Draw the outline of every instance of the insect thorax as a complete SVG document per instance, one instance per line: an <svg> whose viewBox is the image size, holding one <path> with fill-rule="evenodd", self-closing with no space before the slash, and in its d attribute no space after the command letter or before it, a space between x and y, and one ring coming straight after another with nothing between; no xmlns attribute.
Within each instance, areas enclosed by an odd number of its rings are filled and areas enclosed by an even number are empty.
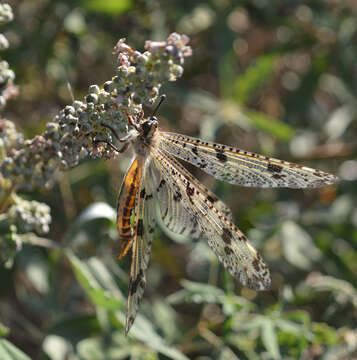
<svg viewBox="0 0 357 360"><path fill-rule="evenodd" d="M149 148L151 146L156 146L159 139L157 127L157 123L158 123L156 118L150 118L144 120L139 126L139 130L137 136L132 142L135 151L137 155L142 156L148 156L150 151Z"/></svg>

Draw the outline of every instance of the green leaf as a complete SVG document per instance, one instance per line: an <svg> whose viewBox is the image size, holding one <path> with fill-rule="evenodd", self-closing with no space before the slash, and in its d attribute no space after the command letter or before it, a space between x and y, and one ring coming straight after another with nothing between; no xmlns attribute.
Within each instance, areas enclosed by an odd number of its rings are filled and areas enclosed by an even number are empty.
<svg viewBox="0 0 357 360"><path fill-rule="evenodd" d="M237 356L235 354L229 347L225 346L221 351L219 355L218 360L239 360Z"/></svg>
<svg viewBox="0 0 357 360"><path fill-rule="evenodd" d="M77 347L79 355L81 359L91 360L92 359L99 360L114 359L118 360L130 358L133 348L132 344L126 339L122 339L122 341L116 341L118 338L115 333L113 336L114 340L115 341L109 344L103 343L103 340L99 338L91 338L85 339L78 343Z"/></svg>
<svg viewBox="0 0 357 360"><path fill-rule="evenodd" d="M314 244L312 240L310 235L296 223L291 221L287 221L283 223L280 232L280 237L282 242L284 255L287 260L293 265L304 270L310 269L313 261L318 260L322 255L320 251Z"/></svg>
<svg viewBox="0 0 357 360"><path fill-rule="evenodd" d="M56 335L48 335L44 340L42 346L43 351L44 351L51 360L60 360L68 358L70 358L69 354L73 353L73 348L70 342L64 338Z"/></svg>
<svg viewBox="0 0 357 360"><path fill-rule="evenodd" d="M280 140L285 141L291 139L294 134L294 129L289 125L279 120L264 113L257 111L245 109L244 108L243 112L254 127L270 135L275 137Z"/></svg>
<svg viewBox="0 0 357 360"><path fill-rule="evenodd" d="M265 320L262 324L261 330L262 340L263 343L268 352L273 359L280 359L281 357L279 349L278 336L277 338L276 330L274 324L270 319L266 318L265 319Z"/></svg>
<svg viewBox="0 0 357 360"><path fill-rule="evenodd" d="M86 292L94 305L106 308L108 310L121 310L124 306L124 299L119 289L116 285L110 274L102 263L97 259L93 258L86 262L81 260L68 250L67 255L70 261L76 277L78 281Z"/></svg>
<svg viewBox="0 0 357 360"><path fill-rule="evenodd" d="M116 217L116 213L114 209L106 203L102 202L98 202L92 204L85 209L74 222L71 229L73 233L74 232L81 228L89 223L98 219L102 219L106 220L110 222Z"/></svg>
<svg viewBox="0 0 357 360"><path fill-rule="evenodd" d="M236 79L234 86L234 93L233 97L238 103L245 104L253 94L255 94L258 89L263 86L265 82L269 79L273 72L275 65L277 57L278 56L270 54L268 55L264 55L259 57L255 63L247 68L245 72Z"/></svg>
<svg viewBox="0 0 357 360"><path fill-rule="evenodd" d="M8 335L9 333L9 328L5 326L5 325L0 322L0 336L3 337Z"/></svg>
<svg viewBox="0 0 357 360"><path fill-rule="evenodd" d="M65 237L67 243L73 248L81 250L86 245L90 243L91 247L97 247L101 244L97 239L103 239L105 233L107 233L110 226L116 222L116 212L112 207L105 203L101 202L97 202L89 206L79 215L71 226Z"/></svg>
<svg viewBox="0 0 357 360"><path fill-rule="evenodd" d="M36 252L32 254L31 258L23 258L23 265L29 280L38 292L43 295L48 293L50 289L49 276L49 268L47 260L43 254Z"/></svg>
<svg viewBox="0 0 357 360"><path fill-rule="evenodd" d="M235 63L236 61L235 56L232 50L229 50L224 55L219 57L218 72L219 70L219 79L220 81L222 98L231 98L234 91L234 84L235 86L234 80L236 76L235 67Z"/></svg>
<svg viewBox="0 0 357 360"><path fill-rule="evenodd" d="M304 330L301 325L295 323L290 321L279 318L275 320L276 326L280 328L282 331L292 333L297 334L301 333Z"/></svg>
<svg viewBox="0 0 357 360"><path fill-rule="evenodd" d="M172 307L170 306L168 302L160 299L155 301L152 307L152 312L155 319L155 323L161 328L163 333L168 341L175 339L178 335L178 329L176 325L176 314Z"/></svg>
<svg viewBox="0 0 357 360"><path fill-rule="evenodd" d="M88 11L100 13L104 13L108 15L118 15L128 11L132 8L133 5L132 0L100 0L102 1L94 0L82 0L82 7Z"/></svg>
<svg viewBox="0 0 357 360"><path fill-rule="evenodd" d="M148 347L152 348L166 356L171 359L178 360L187 360L188 358L181 352L175 348L166 343L166 342L162 337L158 335L152 325L152 323L143 316L139 314L136 319L130 331L129 336L133 337L145 343Z"/></svg>
<svg viewBox="0 0 357 360"><path fill-rule="evenodd" d="M73 314L65 318L62 318L54 323L53 326L48 329L48 333L65 339L69 341L73 344L75 344L79 341L91 336L100 334L101 329L97 317L94 315L79 315Z"/></svg>
<svg viewBox="0 0 357 360"><path fill-rule="evenodd" d="M313 332L315 336L314 339L314 343L324 345L324 346L329 345L333 345L338 344L339 340L339 335L336 330L332 327L331 327L324 323L313 323L312 326Z"/></svg>
<svg viewBox="0 0 357 360"><path fill-rule="evenodd" d="M3 360L32 360L26 354L16 347L6 339L0 339L0 359Z"/></svg>
<svg viewBox="0 0 357 360"><path fill-rule="evenodd" d="M171 304L178 304L183 302L204 303L221 303L222 297L224 296L224 292L220 289L211 285L200 283L192 282L184 279L181 283L184 289L177 292L169 296L166 300Z"/></svg>
<svg viewBox="0 0 357 360"><path fill-rule="evenodd" d="M218 304L222 305L224 314L230 316L238 311L242 309L253 309L254 305L246 299L244 297L236 296L230 293L226 295L223 290L211 285L183 280L180 284L185 288L169 296L166 300L173 305L182 303L209 304Z"/></svg>

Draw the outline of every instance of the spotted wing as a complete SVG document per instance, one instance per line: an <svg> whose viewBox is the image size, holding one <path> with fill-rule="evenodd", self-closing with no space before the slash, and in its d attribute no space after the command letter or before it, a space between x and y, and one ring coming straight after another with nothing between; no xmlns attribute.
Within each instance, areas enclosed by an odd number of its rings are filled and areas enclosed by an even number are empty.
<svg viewBox="0 0 357 360"><path fill-rule="evenodd" d="M150 177L155 185L152 192L158 203L163 224L172 232L189 238L196 239L200 238L203 236L195 218L181 205L181 200L182 196L180 192L173 192L166 181L162 176L159 170L155 165L153 161L149 169ZM201 191L205 193L210 200L227 218L232 219L232 214L229 208L221 201L217 198L215 194L201 184L196 181L197 185ZM175 163L176 166L189 180L194 181L195 179L183 166L176 162Z"/></svg>
<svg viewBox="0 0 357 360"><path fill-rule="evenodd" d="M270 288L270 277L269 270L260 256L244 235L240 231L215 205L210 196L194 177L188 174L174 159L157 149L153 151L153 161L161 176L167 183L168 187L173 194L177 194L180 205L184 210L196 223L201 232L203 237L207 239L209 245L228 271L244 285L257 290L265 290Z"/></svg>
<svg viewBox="0 0 357 360"><path fill-rule="evenodd" d="M244 186L263 187L315 188L334 183L339 179L333 175L307 167L281 160L267 157L231 147L210 142L205 142L199 139L194 138L172 133L162 132L161 134L160 149L167 154L173 155L190 163L200 168L204 171L220 180L230 183Z"/></svg>
<svg viewBox="0 0 357 360"><path fill-rule="evenodd" d="M146 284L146 272L149 262L155 227L155 212L153 196L151 192L152 187L146 174L145 168L143 170L143 174L140 186L137 187L135 213L135 227L132 250L132 259L130 275L128 299L127 304L127 309L125 333L127 335L136 317L137 311L143 296Z"/></svg>
<svg viewBox="0 0 357 360"><path fill-rule="evenodd" d="M168 183L155 165L153 161L149 169L150 177L155 183L155 188L153 192L156 203L157 202L159 209L159 214L164 225L167 229L174 233L185 237L197 239L201 237L202 233L195 218L191 216L181 204L181 193L178 191L172 191Z"/></svg>

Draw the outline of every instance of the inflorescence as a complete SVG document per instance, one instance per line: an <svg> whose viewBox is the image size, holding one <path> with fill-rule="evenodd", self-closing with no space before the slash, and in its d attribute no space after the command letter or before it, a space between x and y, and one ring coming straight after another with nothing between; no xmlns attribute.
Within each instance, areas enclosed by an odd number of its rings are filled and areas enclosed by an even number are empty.
<svg viewBox="0 0 357 360"><path fill-rule="evenodd" d="M94 139L103 139L112 142L112 132L105 126L109 126L120 136L126 133L128 125L126 112L132 115L138 114L142 109L143 104L154 104L163 81L174 81L182 75L184 58L191 54L191 49L187 46L188 40L187 36L172 33L165 42L157 42L147 41L145 47L146 51L142 53L134 50L125 43L125 39L120 39L115 48L119 64L114 77L109 81L105 82L102 88L97 85L89 86L89 94L85 97L85 101L76 101L71 105L67 106L55 117L53 122L49 122L44 133L24 142L22 146L8 148L6 156L1 165L1 172L5 178L10 180L18 188L29 190L39 187L48 187L52 185L54 180L54 174L57 169L68 170L74 166L89 153L93 156L114 157L113 150L94 143Z"/></svg>

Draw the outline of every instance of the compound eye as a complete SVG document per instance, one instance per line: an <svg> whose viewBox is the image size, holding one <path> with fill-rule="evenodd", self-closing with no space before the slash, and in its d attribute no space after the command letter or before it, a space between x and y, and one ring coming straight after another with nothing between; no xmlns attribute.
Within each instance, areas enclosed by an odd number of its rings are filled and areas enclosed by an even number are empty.
<svg viewBox="0 0 357 360"><path fill-rule="evenodd" d="M148 134L149 133L152 126L152 125L151 121L145 121L142 125L142 127L144 134Z"/></svg>
<svg viewBox="0 0 357 360"><path fill-rule="evenodd" d="M157 122L158 121L156 116L152 116L151 119L152 121Z"/></svg>

